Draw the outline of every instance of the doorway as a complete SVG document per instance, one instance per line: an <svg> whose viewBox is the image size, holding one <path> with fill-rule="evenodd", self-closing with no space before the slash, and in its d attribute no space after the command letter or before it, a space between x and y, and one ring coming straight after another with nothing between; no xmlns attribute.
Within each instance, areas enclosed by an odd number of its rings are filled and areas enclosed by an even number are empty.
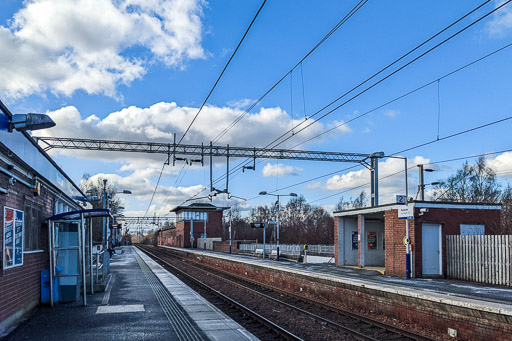
<svg viewBox="0 0 512 341"><path fill-rule="evenodd" d="M428 276L437 276L442 275L442 246L441 229L441 225L437 224L422 224L422 274Z"/></svg>

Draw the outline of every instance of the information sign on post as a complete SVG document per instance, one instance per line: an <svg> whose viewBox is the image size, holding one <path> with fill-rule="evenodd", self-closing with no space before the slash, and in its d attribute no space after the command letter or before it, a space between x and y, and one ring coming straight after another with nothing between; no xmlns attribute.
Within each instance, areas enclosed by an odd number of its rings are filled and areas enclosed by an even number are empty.
<svg viewBox="0 0 512 341"><path fill-rule="evenodd" d="M399 220L412 219L414 218L414 206L406 206L398 208L398 218Z"/></svg>

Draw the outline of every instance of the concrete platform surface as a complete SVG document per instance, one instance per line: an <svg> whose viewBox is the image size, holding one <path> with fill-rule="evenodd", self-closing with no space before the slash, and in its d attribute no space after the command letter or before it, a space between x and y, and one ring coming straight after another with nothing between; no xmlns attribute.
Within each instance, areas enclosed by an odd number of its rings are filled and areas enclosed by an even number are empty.
<svg viewBox="0 0 512 341"><path fill-rule="evenodd" d="M124 247L124 252L111 259L111 280L104 292L87 296L87 306L83 307L80 302L69 304L58 304L53 308L42 306L36 309L31 317L4 339L9 341L26 340L204 340L258 340L255 337L154 262L133 247Z"/></svg>
<svg viewBox="0 0 512 341"><path fill-rule="evenodd" d="M389 292L457 306L466 307L512 316L512 288L502 287L469 282L441 279L424 279L420 278L406 279L387 276L383 275L378 271L336 266L331 263L298 263L263 259L245 255L229 254L197 249L182 249L165 246L161 247L200 254L236 262L242 262L278 270L291 272L307 276L335 281L357 286L385 291Z"/></svg>

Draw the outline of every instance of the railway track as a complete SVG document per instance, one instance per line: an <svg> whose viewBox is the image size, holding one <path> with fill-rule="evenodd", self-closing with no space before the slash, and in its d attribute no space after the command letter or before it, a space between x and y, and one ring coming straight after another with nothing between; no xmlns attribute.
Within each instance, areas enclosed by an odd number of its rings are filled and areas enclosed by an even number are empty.
<svg viewBox="0 0 512 341"><path fill-rule="evenodd" d="M306 299L297 295L293 295L277 288L264 287L259 283L216 269L215 272L209 268L188 262L184 263L182 259L168 251L153 247L143 246L141 249L164 266L170 268L171 272L176 271L181 275L201 286L207 286L211 290L219 292L219 285L224 294L228 295L227 291L231 292L229 300L234 301L233 297L242 298L245 305L251 305L251 309L244 306L245 309L258 311L253 313L266 320L278 321L282 330L291 329L293 337L301 337L305 339L329 340L432 340L432 339L373 319L329 306L323 303ZM270 329L278 325L272 321L270 325L266 322ZM230 302L233 307L238 303ZM290 335L287 339L294 339ZM251 301L248 296L254 297ZM204 281L211 284L205 285ZM260 302L255 304L255 299Z"/></svg>

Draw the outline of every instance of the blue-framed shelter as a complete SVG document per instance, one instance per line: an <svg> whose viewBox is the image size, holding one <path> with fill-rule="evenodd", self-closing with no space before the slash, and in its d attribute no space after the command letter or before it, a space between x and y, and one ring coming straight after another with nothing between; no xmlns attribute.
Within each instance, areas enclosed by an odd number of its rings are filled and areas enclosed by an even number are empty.
<svg viewBox="0 0 512 341"><path fill-rule="evenodd" d="M83 305L86 306L87 282L87 269L89 269L90 285L90 291L94 294L93 259L92 230L92 218L112 217L109 209L90 209L86 210L80 210L61 213L48 218L49 229L50 285L50 303L52 307L54 303L53 290L53 279L57 277L62 278L77 278L75 289L78 297L82 288L83 291ZM69 265L70 269L77 270L73 273L66 273L58 274L55 268L59 260ZM72 237L62 238L59 237L67 233ZM108 261L108 257L103 257L103 262ZM96 281L98 274L98 268L96 271ZM65 256L57 259L59 255Z"/></svg>

